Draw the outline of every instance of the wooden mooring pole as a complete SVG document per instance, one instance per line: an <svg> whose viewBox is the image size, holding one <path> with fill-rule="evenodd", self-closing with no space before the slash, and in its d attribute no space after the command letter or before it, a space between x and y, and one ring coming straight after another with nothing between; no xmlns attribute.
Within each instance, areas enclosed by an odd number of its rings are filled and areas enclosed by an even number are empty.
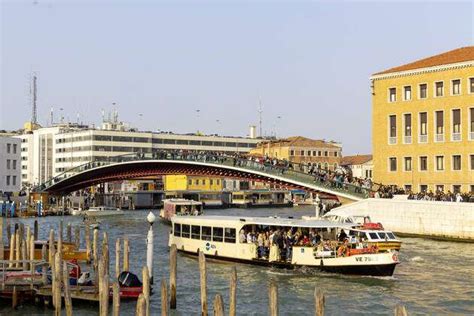
<svg viewBox="0 0 474 316"><path fill-rule="evenodd" d="M113 316L119 316L120 314L120 290L118 282L114 282L113 285Z"/></svg>
<svg viewBox="0 0 474 316"><path fill-rule="evenodd" d="M220 294L216 294L215 298L214 299L214 316L224 316L224 305L222 296Z"/></svg>
<svg viewBox="0 0 474 316"><path fill-rule="evenodd" d="M72 302L70 289L69 278L69 273L66 262L64 262L63 265L63 274L64 294L64 300L65 304L66 316L71 316L73 315Z"/></svg>
<svg viewBox="0 0 474 316"><path fill-rule="evenodd" d="M325 297L322 291L321 291L316 288L315 288L314 292L315 310L315 316L322 316L324 315L325 301Z"/></svg>
<svg viewBox="0 0 474 316"><path fill-rule="evenodd" d="M168 302L168 290L167 286L166 281L165 279L162 279L161 286L161 315L163 316L167 316L169 315Z"/></svg>
<svg viewBox="0 0 474 316"><path fill-rule="evenodd" d="M54 280L53 284L54 290L53 294L54 296L54 301L53 299L55 310L55 315L57 316L61 316L62 302L61 290L62 270L62 260L61 256L62 254L60 250L61 248L58 247L58 250L55 255L54 266Z"/></svg>
<svg viewBox="0 0 474 316"><path fill-rule="evenodd" d="M124 244L123 253L124 251L123 258L123 271L129 271L129 249L130 251L129 245L129 241L127 237L125 237L124 240Z"/></svg>
<svg viewBox="0 0 474 316"><path fill-rule="evenodd" d="M177 282L176 284L177 276L177 248L175 244L171 244L170 255L170 265L169 269L170 273L170 294L169 292L170 298L170 309L176 309L177 304L176 300Z"/></svg>
<svg viewBox="0 0 474 316"><path fill-rule="evenodd" d="M396 316L408 316L407 310L406 310L405 306L401 305L397 305L395 309L394 314Z"/></svg>
<svg viewBox="0 0 474 316"><path fill-rule="evenodd" d="M141 293L138 298L137 303L135 316L146 316L146 301L144 297L143 293Z"/></svg>
<svg viewBox="0 0 474 316"><path fill-rule="evenodd" d="M74 243L77 249L81 248L80 247L80 226L76 225L74 228Z"/></svg>
<svg viewBox="0 0 474 316"><path fill-rule="evenodd" d="M269 299L269 315L272 316L278 316L279 313L278 308L278 288L275 282L271 281L269 285L269 293L268 291Z"/></svg>
<svg viewBox="0 0 474 316"><path fill-rule="evenodd" d="M0 260L4 260L4 252L3 235L3 224L4 220L2 216L0 216Z"/></svg>
<svg viewBox="0 0 474 316"><path fill-rule="evenodd" d="M109 279L107 273L106 275L105 264L103 258L101 258L98 263L99 286L99 315L102 316L108 316L109 294Z"/></svg>
<svg viewBox="0 0 474 316"><path fill-rule="evenodd" d="M208 314L207 297L207 282L206 265L206 261L204 253L201 251L199 251L199 263L200 279L200 283L201 305L201 315L203 316L207 316Z"/></svg>
<svg viewBox="0 0 474 316"><path fill-rule="evenodd" d="M66 239L68 243L72 243L72 228L71 223L69 223L67 224Z"/></svg>
<svg viewBox="0 0 474 316"><path fill-rule="evenodd" d="M233 266L231 274L230 286L229 303L229 316L236 316L236 304L237 300L236 296L237 288L237 271L235 266Z"/></svg>
<svg viewBox="0 0 474 316"><path fill-rule="evenodd" d="M121 246L120 238L118 238L116 239L115 248L115 276L118 281L118 279L121 272L120 269L120 264L121 256L120 258L121 248L120 250Z"/></svg>
<svg viewBox="0 0 474 316"><path fill-rule="evenodd" d="M91 245L90 236L90 229L89 225L86 225L85 228L85 239L86 251L87 261L90 262L92 257Z"/></svg>
<svg viewBox="0 0 474 316"><path fill-rule="evenodd" d="M38 240L38 235L39 231L38 222L36 219L34 222L34 233L33 231L34 236L34 240Z"/></svg>

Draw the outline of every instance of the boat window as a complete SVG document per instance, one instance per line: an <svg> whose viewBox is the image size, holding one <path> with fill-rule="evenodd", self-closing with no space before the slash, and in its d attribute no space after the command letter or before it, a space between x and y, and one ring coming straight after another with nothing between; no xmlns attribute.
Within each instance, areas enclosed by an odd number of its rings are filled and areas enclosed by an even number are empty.
<svg viewBox="0 0 474 316"><path fill-rule="evenodd" d="M235 243L236 241L236 230L233 228L225 228L225 237L224 241L227 243Z"/></svg>
<svg viewBox="0 0 474 316"><path fill-rule="evenodd" d="M391 239L396 239L395 235L393 233L389 232L387 232L387 234L390 240Z"/></svg>
<svg viewBox="0 0 474 316"><path fill-rule="evenodd" d="M378 235L376 234L378 233L374 233L372 232L370 233L369 234L370 238L373 239L379 239Z"/></svg>
<svg viewBox="0 0 474 316"><path fill-rule="evenodd" d="M217 227L213 227L213 241L220 242L224 241L223 240L223 228Z"/></svg>
<svg viewBox="0 0 474 316"><path fill-rule="evenodd" d="M202 240L205 240L210 241L211 239L211 227L207 226L202 226Z"/></svg>
<svg viewBox="0 0 474 316"><path fill-rule="evenodd" d="M193 225L191 227L191 238L194 239L200 239L200 228L202 227Z"/></svg>
<svg viewBox="0 0 474 316"><path fill-rule="evenodd" d="M385 239L386 237L386 233L382 232L379 232L378 235L379 235L381 239Z"/></svg>
<svg viewBox="0 0 474 316"><path fill-rule="evenodd" d="M175 223L174 226L174 236L180 237L181 235L181 224Z"/></svg>
<svg viewBox="0 0 474 316"><path fill-rule="evenodd" d="M364 232L359 232L359 236L361 239L362 240L367 239L366 233Z"/></svg>
<svg viewBox="0 0 474 316"><path fill-rule="evenodd" d="M187 238L191 237L190 236L190 225L187 225L183 224L182 227L182 237Z"/></svg>

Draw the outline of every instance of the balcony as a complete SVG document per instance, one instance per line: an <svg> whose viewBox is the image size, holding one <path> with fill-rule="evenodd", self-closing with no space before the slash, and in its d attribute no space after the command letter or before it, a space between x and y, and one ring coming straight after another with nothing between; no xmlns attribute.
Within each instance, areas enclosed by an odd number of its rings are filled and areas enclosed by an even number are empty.
<svg viewBox="0 0 474 316"><path fill-rule="evenodd" d="M395 137L389 137L389 144L392 145L396 144L397 142L397 138Z"/></svg>
<svg viewBox="0 0 474 316"><path fill-rule="evenodd" d="M461 133L452 133L451 137L451 141L461 141Z"/></svg>
<svg viewBox="0 0 474 316"><path fill-rule="evenodd" d="M404 144L411 144L412 142L412 136L404 136Z"/></svg>
<svg viewBox="0 0 474 316"><path fill-rule="evenodd" d="M419 135L419 141L417 142L422 143L426 143L428 142L428 138L427 135Z"/></svg>
<svg viewBox="0 0 474 316"><path fill-rule="evenodd" d="M435 142L444 142L444 134L436 134L435 137Z"/></svg>

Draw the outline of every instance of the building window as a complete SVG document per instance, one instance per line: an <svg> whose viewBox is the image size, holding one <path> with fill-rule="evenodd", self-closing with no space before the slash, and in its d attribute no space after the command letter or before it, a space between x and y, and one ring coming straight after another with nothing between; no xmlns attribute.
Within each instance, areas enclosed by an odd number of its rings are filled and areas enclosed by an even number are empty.
<svg viewBox="0 0 474 316"><path fill-rule="evenodd" d="M327 157L328 157L328 151L324 151L324 156Z"/></svg>
<svg viewBox="0 0 474 316"><path fill-rule="evenodd" d="M294 150L290 150L290 156L294 156Z"/></svg>
<svg viewBox="0 0 474 316"><path fill-rule="evenodd" d="M435 134L436 139L435 140L439 142L442 141L444 141L444 112L442 111L436 111L435 114L436 114L435 118L436 120L436 136Z"/></svg>
<svg viewBox="0 0 474 316"><path fill-rule="evenodd" d="M213 179L210 179L210 184L212 187L213 183Z"/></svg>
<svg viewBox="0 0 474 316"><path fill-rule="evenodd" d="M436 170L439 171L443 171L444 169L444 156L436 156Z"/></svg>
<svg viewBox="0 0 474 316"><path fill-rule="evenodd" d="M405 157L404 159L405 171L412 171L412 158L410 157Z"/></svg>
<svg viewBox="0 0 474 316"><path fill-rule="evenodd" d="M461 155L453 155L452 158L452 166L453 170L457 171L461 170Z"/></svg>
<svg viewBox="0 0 474 316"><path fill-rule="evenodd" d="M404 131L404 143L409 144L412 142L412 123L411 114L404 114L404 122L405 126Z"/></svg>
<svg viewBox="0 0 474 316"><path fill-rule="evenodd" d="M389 102L395 102L396 100L396 88L390 88L389 91Z"/></svg>
<svg viewBox="0 0 474 316"><path fill-rule="evenodd" d="M470 185L470 193L473 194L474 194L474 185Z"/></svg>
<svg viewBox="0 0 474 316"><path fill-rule="evenodd" d="M469 81L469 91L470 93L474 93L474 78L470 78Z"/></svg>
<svg viewBox="0 0 474 316"><path fill-rule="evenodd" d="M469 126L469 138L470 140L474 140L474 108L470 108L469 111L470 111Z"/></svg>
<svg viewBox="0 0 474 316"><path fill-rule="evenodd" d="M452 141L460 141L461 139L461 110L459 109L455 109L453 110L452 111Z"/></svg>
<svg viewBox="0 0 474 316"><path fill-rule="evenodd" d="M411 86L405 86L404 89L404 100L407 101L411 100Z"/></svg>
<svg viewBox="0 0 474 316"><path fill-rule="evenodd" d="M13 144L13 154L16 154L17 152L17 144Z"/></svg>
<svg viewBox="0 0 474 316"><path fill-rule="evenodd" d="M428 98L427 97L427 84L420 84L419 87L419 98L422 99Z"/></svg>
<svg viewBox="0 0 474 316"><path fill-rule="evenodd" d="M428 188L428 186L423 184L420 184L420 192L427 192Z"/></svg>
<svg viewBox="0 0 474 316"><path fill-rule="evenodd" d="M322 152L320 151L318 151L318 156L321 157L322 156Z"/></svg>
<svg viewBox="0 0 474 316"><path fill-rule="evenodd" d="M304 150L301 150L300 153L301 156L304 156L305 154Z"/></svg>
<svg viewBox="0 0 474 316"><path fill-rule="evenodd" d="M15 186L16 186L16 179L17 177L16 176L12 176L12 185Z"/></svg>
<svg viewBox="0 0 474 316"><path fill-rule="evenodd" d="M15 170L17 169L16 165L17 167L17 160L13 160L12 163L12 169Z"/></svg>
<svg viewBox="0 0 474 316"><path fill-rule="evenodd" d="M7 153L10 154L11 152L11 144L7 144Z"/></svg>
<svg viewBox="0 0 474 316"><path fill-rule="evenodd" d="M396 126L396 115L390 115L389 118L389 144L396 144L396 131L397 133Z"/></svg>
<svg viewBox="0 0 474 316"><path fill-rule="evenodd" d="M453 185L453 193L460 193L461 191L461 185Z"/></svg>
<svg viewBox="0 0 474 316"><path fill-rule="evenodd" d="M9 170L11 166L10 161L10 159L7 159L6 162L6 169Z"/></svg>
<svg viewBox="0 0 474 316"><path fill-rule="evenodd" d="M470 169L473 170L474 170L474 155L470 155Z"/></svg>
<svg viewBox="0 0 474 316"><path fill-rule="evenodd" d="M426 143L427 141L427 112L421 112L419 115L419 122L420 120L419 127L419 142L422 143Z"/></svg>
<svg viewBox="0 0 474 316"><path fill-rule="evenodd" d="M307 156L311 156L311 151L308 150L307 152Z"/></svg>
<svg viewBox="0 0 474 316"><path fill-rule="evenodd" d="M420 171L427 171L428 169L428 163L427 156L420 156Z"/></svg>
<svg viewBox="0 0 474 316"><path fill-rule="evenodd" d="M412 185L404 185L404 188L406 192L411 192L412 190Z"/></svg>
<svg viewBox="0 0 474 316"><path fill-rule="evenodd" d="M317 151L314 151L312 152L313 156L317 156Z"/></svg>
<svg viewBox="0 0 474 316"><path fill-rule="evenodd" d="M444 95L444 86L443 82L436 82L435 85L435 95L436 97L440 97Z"/></svg>
<svg viewBox="0 0 474 316"><path fill-rule="evenodd" d="M197 178L195 181L195 185L199 185L199 180Z"/></svg>
<svg viewBox="0 0 474 316"><path fill-rule="evenodd" d="M397 171L397 159L396 157L392 157L390 158L389 159L389 170L392 171Z"/></svg>
<svg viewBox="0 0 474 316"><path fill-rule="evenodd" d="M459 95L461 91L460 92L461 80L459 79L455 79L457 80L452 80L451 85L452 83L452 95Z"/></svg>
<svg viewBox="0 0 474 316"><path fill-rule="evenodd" d="M6 177L6 185L9 186L10 184L10 177L8 174Z"/></svg>
<svg viewBox="0 0 474 316"><path fill-rule="evenodd" d="M436 185L436 191L439 192L444 192L444 185Z"/></svg>

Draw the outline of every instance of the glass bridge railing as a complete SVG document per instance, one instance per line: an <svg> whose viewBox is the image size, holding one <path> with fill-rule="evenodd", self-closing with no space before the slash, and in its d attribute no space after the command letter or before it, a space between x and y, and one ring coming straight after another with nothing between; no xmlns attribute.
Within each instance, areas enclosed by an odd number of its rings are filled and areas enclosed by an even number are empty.
<svg viewBox="0 0 474 316"><path fill-rule="evenodd" d="M124 162L150 160L186 161L201 162L218 166L228 166L240 168L245 170L261 172L268 175L278 176L284 179L296 181L310 186L320 187L323 192L325 189L360 198L368 198L371 194L372 190L363 186L360 184L346 183L332 171L326 170L317 170L312 174L306 172L307 167L301 164L278 161L276 164L256 161L254 157L239 155L196 152L186 152L162 150L151 153L139 153L127 154L118 156L104 157L99 161L93 161L71 168L41 184L33 189L35 191L43 191L56 184L79 173L96 168Z"/></svg>

